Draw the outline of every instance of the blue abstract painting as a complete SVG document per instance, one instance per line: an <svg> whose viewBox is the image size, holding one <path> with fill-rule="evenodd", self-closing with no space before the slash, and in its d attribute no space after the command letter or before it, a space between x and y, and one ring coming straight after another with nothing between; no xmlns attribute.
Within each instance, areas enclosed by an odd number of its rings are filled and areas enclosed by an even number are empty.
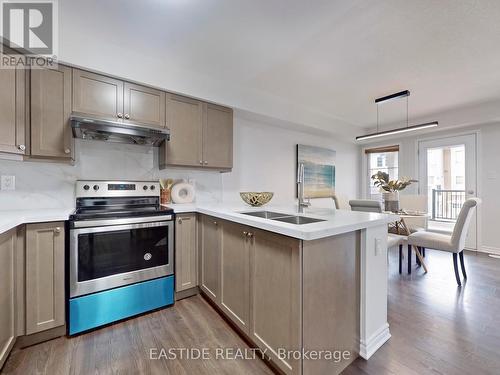
<svg viewBox="0 0 500 375"><path fill-rule="evenodd" d="M318 198L333 197L335 194L335 167L336 151L324 148L313 146L297 144L297 164L304 163L304 195L308 198Z"/></svg>

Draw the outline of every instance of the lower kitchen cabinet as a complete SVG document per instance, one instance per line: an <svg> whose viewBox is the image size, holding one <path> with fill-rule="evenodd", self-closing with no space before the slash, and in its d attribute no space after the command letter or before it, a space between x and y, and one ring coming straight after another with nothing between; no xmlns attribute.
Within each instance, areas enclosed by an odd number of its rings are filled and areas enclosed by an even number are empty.
<svg viewBox="0 0 500 375"><path fill-rule="evenodd" d="M16 230L14 229L0 235L0 326L0 368L2 367L9 353L15 342L16 336L16 274L15 270L16 244Z"/></svg>
<svg viewBox="0 0 500 375"><path fill-rule="evenodd" d="M281 370L288 374L300 374L300 361L276 355L281 350L300 350L301 337L300 300L301 271L300 262L300 240L261 230L253 230L250 273L251 285L251 330L249 335L252 341L260 348L267 351L265 352Z"/></svg>
<svg viewBox="0 0 500 375"><path fill-rule="evenodd" d="M196 287L198 285L197 276L197 236L196 213L188 213L186 214L178 214L176 219L175 234L176 245L175 246L175 278L176 282L175 289L177 293L186 290Z"/></svg>
<svg viewBox="0 0 500 375"><path fill-rule="evenodd" d="M249 334L250 302L250 291L249 268L250 257L249 254L251 243L251 232L241 225L231 222L224 222L223 227L223 238L221 250L220 279L221 277L220 303L220 307L243 332Z"/></svg>
<svg viewBox="0 0 500 375"><path fill-rule="evenodd" d="M65 298L64 287L65 283L64 276L65 259L64 222L51 222L26 225L26 250L25 257L26 261L25 284L26 295L25 302L25 317L26 321L25 334L29 335L60 326L65 325Z"/></svg>
<svg viewBox="0 0 500 375"><path fill-rule="evenodd" d="M301 241L296 239L239 224L201 215L199 243L200 253L201 289L240 330L256 345L286 374L300 374L301 363L292 356L277 355L287 351L295 351L301 349L301 332L302 326L300 313L301 269L300 257Z"/></svg>
<svg viewBox="0 0 500 375"><path fill-rule="evenodd" d="M213 302L220 303L220 259L222 240L222 221L211 216L201 215L199 222L199 237L200 279L200 288Z"/></svg>

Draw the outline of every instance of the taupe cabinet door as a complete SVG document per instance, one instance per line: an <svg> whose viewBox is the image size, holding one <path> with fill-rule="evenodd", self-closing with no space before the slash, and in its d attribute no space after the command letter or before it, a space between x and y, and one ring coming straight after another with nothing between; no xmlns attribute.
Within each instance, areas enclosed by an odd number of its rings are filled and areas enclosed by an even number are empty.
<svg viewBox="0 0 500 375"><path fill-rule="evenodd" d="M197 242L196 219L196 214L178 214L176 220L175 241L176 239L175 252L175 269L176 291L177 292L192 288L197 286Z"/></svg>
<svg viewBox="0 0 500 375"><path fill-rule="evenodd" d="M252 240L249 236L252 233L246 227L235 223L225 221L223 227L223 240L221 254L221 276L220 305L222 309L245 333L249 334L249 323L250 307L249 303L250 295L249 272L250 265L249 250Z"/></svg>
<svg viewBox="0 0 500 375"><path fill-rule="evenodd" d="M163 128L165 127L165 93L161 91L146 87L130 83L124 83L124 122L136 122Z"/></svg>
<svg viewBox="0 0 500 375"><path fill-rule="evenodd" d="M233 149L233 113L231 109L172 94L167 94L166 106L167 114L167 126L171 132L171 140L165 143L160 150L160 169L168 165L179 166L204 167L223 170L232 169Z"/></svg>
<svg viewBox="0 0 500 375"><path fill-rule="evenodd" d="M26 70L22 69L0 69L0 152L6 152L24 155L26 150L25 133L26 119L25 121Z"/></svg>
<svg viewBox="0 0 500 375"><path fill-rule="evenodd" d="M206 215L202 215L199 222L200 240L200 287L206 294L210 298L215 302L220 303L220 258L222 238L222 222L218 219Z"/></svg>
<svg viewBox="0 0 500 375"><path fill-rule="evenodd" d="M233 156L233 113L231 109L211 104L205 104L205 118L203 130L203 160L204 166L213 168L228 169L232 168Z"/></svg>
<svg viewBox="0 0 500 375"><path fill-rule="evenodd" d="M71 111L72 69L63 65L59 65L57 69L36 69L31 71L31 156L37 157L54 157L71 159L73 154L73 139L69 119Z"/></svg>
<svg viewBox="0 0 500 375"><path fill-rule="evenodd" d="M200 227L200 245L202 261L200 267L202 276L201 287L202 291L217 304L229 319L234 323L260 348L266 351L266 355L270 356L275 364L286 374L300 374L301 368L300 361L292 358L280 358L277 354L279 349L300 350L301 344L301 271L300 250L302 245L300 240L226 221L222 221L205 215L199 215Z"/></svg>
<svg viewBox="0 0 500 375"><path fill-rule="evenodd" d="M97 74L77 69L73 69L73 111L94 116L112 120L121 120L123 117L123 81Z"/></svg>
<svg viewBox="0 0 500 375"><path fill-rule="evenodd" d="M28 335L63 325L65 321L64 290L64 222L53 222L51 223L30 224L26 225L26 334Z"/></svg>
<svg viewBox="0 0 500 375"><path fill-rule="evenodd" d="M203 105L200 101L172 94L167 94L166 104L167 118L167 126L170 130L171 134L170 142L166 142L161 146L160 155L161 153L160 162L162 168L166 165L181 166L203 166L202 153L202 134L203 112Z"/></svg>
<svg viewBox="0 0 500 375"><path fill-rule="evenodd" d="M289 350L300 350L300 332L301 328L300 317L300 258L299 253L300 241L270 232L259 230L255 230L253 238L253 246L251 252L251 266L250 271L251 289L251 321L250 338L262 349L267 349L266 353L271 357L281 370L288 374L298 374L300 365L298 361L291 359L282 359L274 354L280 347Z"/></svg>
<svg viewBox="0 0 500 375"><path fill-rule="evenodd" d="M0 235L0 368L2 367L15 341L15 306L16 302L15 291L15 272L16 230L11 230Z"/></svg>

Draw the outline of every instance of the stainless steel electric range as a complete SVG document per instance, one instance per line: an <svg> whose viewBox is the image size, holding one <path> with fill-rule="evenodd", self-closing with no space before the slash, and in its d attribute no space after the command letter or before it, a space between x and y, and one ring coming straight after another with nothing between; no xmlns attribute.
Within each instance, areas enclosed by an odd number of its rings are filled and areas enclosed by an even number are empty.
<svg viewBox="0 0 500 375"><path fill-rule="evenodd" d="M173 257L174 235L174 217L173 210L160 206L160 187L158 182L146 181L76 181L76 210L69 220L68 325L68 333L72 335L82 332L132 316L169 305L174 303L174 278Z"/></svg>

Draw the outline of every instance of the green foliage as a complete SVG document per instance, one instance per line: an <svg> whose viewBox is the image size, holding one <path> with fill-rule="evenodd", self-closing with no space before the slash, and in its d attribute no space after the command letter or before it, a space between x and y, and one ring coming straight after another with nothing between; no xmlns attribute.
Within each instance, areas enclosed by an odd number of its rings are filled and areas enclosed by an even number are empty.
<svg viewBox="0 0 500 375"><path fill-rule="evenodd" d="M389 180L389 174L381 171L378 171L377 173L371 176L371 179L374 180L374 186L378 187L382 190L386 192L392 192L404 190L408 186L415 182L418 182L418 180L411 179L404 177L400 180L399 179L395 180Z"/></svg>

